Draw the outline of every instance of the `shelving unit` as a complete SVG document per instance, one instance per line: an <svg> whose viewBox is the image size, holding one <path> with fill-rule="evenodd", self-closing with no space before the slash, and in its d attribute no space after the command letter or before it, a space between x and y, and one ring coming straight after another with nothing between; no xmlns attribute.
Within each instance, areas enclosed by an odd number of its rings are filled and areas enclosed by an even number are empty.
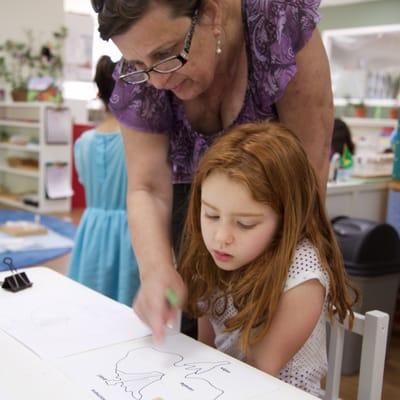
<svg viewBox="0 0 400 400"><path fill-rule="evenodd" d="M390 148L390 134L397 125L397 120L394 119L382 118L383 119L371 118L343 117L343 121L347 124L351 132L353 140L355 143L357 152L357 147L361 141L365 142L367 140L371 147L373 147L378 153L382 152L386 149Z"/></svg>
<svg viewBox="0 0 400 400"><path fill-rule="evenodd" d="M400 24L393 24L355 28L331 30L324 31L323 36L324 43L330 63L335 101L335 105L339 107L363 102L366 107L381 107L396 108L400 107L400 54L398 50L398 45L400 38Z"/></svg>
<svg viewBox="0 0 400 400"><path fill-rule="evenodd" d="M397 126L397 120L393 119L362 118L352 117L343 117L343 119L350 128L352 133L355 137L355 139L360 136L365 135L369 135L382 136L383 131L389 132Z"/></svg>
<svg viewBox="0 0 400 400"><path fill-rule="evenodd" d="M30 102L0 102L0 204L39 213L62 212L68 212L72 206L70 197L53 199L47 197L46 182L46 169L48 164L61 163L68 166L68 181L71 182L71 148L72 122L68 114L68 120L59 121L67 126L71 124L71 133L63 144L50 144L46 139L47 119L49 109L55 107L53 103ZM37 201L37 206L23 202L26 196L33 198ZM10 165L12 159L26 161L28 165ZM26 140L26 144L20 144L9 142L10 136L20 141Z"/></svg>
<svg viewBox="0 0 400 400"><path fill-rule="evenodd" d="M334 101L334 105L337 106L345 106L349 104L352 105L360 104L362 102L364 103L366 107L395 107L400 108L400 100L394 99L386 99L352 98L348 99L346 98L335 98Z"/></svg>
<svg viewBox="0 0 400 400"><path fill-rule="evenodd" d="M5 143L0 142L0 150L3 149L12 150L16 150L20 151L21 149L21 145L20 145ZM29 145L25 145L23 149L26 153L27 152L39 153L39 145L33 144L27 144ZM1 127L1 122L0 125Z"/></svg>
<svg viewBox="0 0 400 400"><path fill-rule="evenodd" d="M16 175L29 177L38 178L39 176L39 171L32 170L21 168L17 168L9 167L5 165L0 165L0 172L3 172Z"/></svg>

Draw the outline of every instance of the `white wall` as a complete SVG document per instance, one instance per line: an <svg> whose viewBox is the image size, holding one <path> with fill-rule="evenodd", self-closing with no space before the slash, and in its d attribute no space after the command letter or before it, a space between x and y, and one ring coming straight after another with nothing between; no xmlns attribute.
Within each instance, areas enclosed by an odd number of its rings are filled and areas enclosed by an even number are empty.
<svg viewBox="0 0 400 400"><path fill-rule="evenodd" d="M95 109L99 104L94 100L96 96L97 90L95 86L89 82L69 81L64 83L64 95L66 105L71 108L75 122L80 123L88 123L87 119L88 115L88 108L95 106ZM64 0L64 8L66 13L70 13L84 15L92 15L94 27L93 34L93 52L92 56L93 68L93 77L95 67L99 58L104 54L108 55L115 61L120 60L121 54L112 41L105 42L99 38L98 30L97 17L92 8L90 0Z"/></svg>
<svg viewBox="0 0 400 400"><path fill-rule="evenodd" d="M49 38L52 32L60 28L64 23L64 17L63 0L0 0L0 42L9 39L25 39L24 30L31 29L35 37L41 42Z"/></svg>
<svg viewBox="0 0 400 400"><path fill-rule="evenodd" d="M0 0L0 43L7 39L22 40L26 39L25 30L31 30L38 43L42 43L46 40L51 38L52 32L59 29L65 22L64 0ZM82 123L86 123L86 105L87 101L77 100L67 100L66 104L71 108L73 117L75 122ZM79 0L81 3L90 4L90 0ZM81 11L75 8L71 10L72 11Z"/></svg>

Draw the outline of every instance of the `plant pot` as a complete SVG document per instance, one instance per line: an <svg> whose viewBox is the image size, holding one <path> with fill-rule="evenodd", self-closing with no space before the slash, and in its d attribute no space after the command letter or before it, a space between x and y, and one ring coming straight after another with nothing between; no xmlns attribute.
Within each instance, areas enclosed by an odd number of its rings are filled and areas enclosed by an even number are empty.
<svg viewBox="0 0 400 400"><path fill-rule="evenodd" d="M367 116L367 108L365 107L355 107L355 116L358 117L363 118Z"/></svg>
<svg viewBox="0 0 400 400"><path fill-rule="evenodd" d="M394 107L390 109L388 114L389 118L393 119L397 119L398 117L398 108Z"/></svg>
<svg viewBox="0 0 400 400"><path fill-rule="evenodd" d="M13 100L14 101L18 102L19 101L27 101L27 95L28 93L26 89L15 89L11 91L11 96Z"/></svg>

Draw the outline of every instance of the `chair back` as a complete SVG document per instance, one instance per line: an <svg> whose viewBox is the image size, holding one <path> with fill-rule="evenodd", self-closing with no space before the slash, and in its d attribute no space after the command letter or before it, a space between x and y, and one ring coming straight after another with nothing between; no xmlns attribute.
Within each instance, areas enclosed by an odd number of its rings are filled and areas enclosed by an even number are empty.
<svg viewBox="0 0 400 400"><path fill-rule="evenodd" d="M381 400L384 370L389 320L389 314L377 310L367 312L365 316L354 312L355 317L352 332L362 336L362 342L361 357L357 398L359 400ZM328 361L328 371L326 381L325 400L339 400L339 394L345 330L349 330L348 317L342 325L336 318L330 325L330 335Z"/></svg>

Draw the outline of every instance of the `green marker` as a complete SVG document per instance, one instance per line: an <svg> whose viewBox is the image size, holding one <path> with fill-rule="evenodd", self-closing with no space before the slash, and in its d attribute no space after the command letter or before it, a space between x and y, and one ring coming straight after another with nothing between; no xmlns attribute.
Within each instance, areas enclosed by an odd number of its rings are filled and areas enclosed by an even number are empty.
<svg viewBox="0 0 400 400"><path fill-rule="evenodd" d="M177 295L173 289L169 288L168 287L165 293L166 298L170 306L174 307L178 306L179 302L179 299Z"/></svg>

